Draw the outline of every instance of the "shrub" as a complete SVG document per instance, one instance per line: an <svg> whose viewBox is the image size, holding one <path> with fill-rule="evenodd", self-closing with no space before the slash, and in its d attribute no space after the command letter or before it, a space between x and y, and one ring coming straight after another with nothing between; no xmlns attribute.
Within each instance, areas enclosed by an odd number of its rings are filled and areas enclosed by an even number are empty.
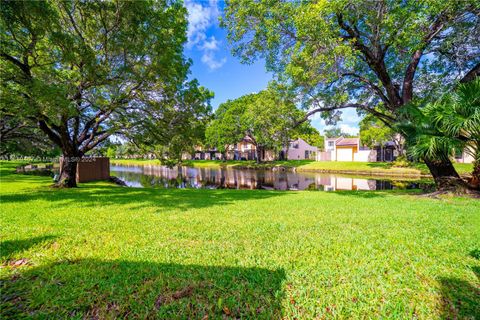
<svg viewBox="0 0 480 320"><path fill-rule="evenodd" d="M405 156L398 156L395 161L392 162L393 167L398 167L402 168L404 167L408 167L410 166L410 162L408 160Z"/></svg>

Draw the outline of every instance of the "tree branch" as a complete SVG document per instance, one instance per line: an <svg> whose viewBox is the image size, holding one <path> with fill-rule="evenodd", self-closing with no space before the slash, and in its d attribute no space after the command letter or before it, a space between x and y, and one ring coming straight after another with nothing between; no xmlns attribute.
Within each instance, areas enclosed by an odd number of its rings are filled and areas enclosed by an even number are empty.
<svg viewBox="0 0 480 320"><path fill-rule="evenodd" d="M413 80L415 76L416 71L421 58L426 48L440 31L441 31L444 26L446 16L443 12L431 26L429 31L423 39L423 43L421 47L414 52L411 57L410 62L406 70L403 82L402 92L402 96L403 104L407 103L412 99L413 95Z"/></svg>
<svg viewBox="0 0 480 320"><path fill-rule="evenodd" d="M25 75L29 78L31 78L31 74L30 69L28 65L26 65L14 57L9 55L4 52L0 52L0 57L2 57L6 60L12 63L21 69Z"/></svg>
<svg viewBox="0 0 480 320"><path fill-rule="evenodd" d="M38 120L38 125L41 130L56 144L61 148L62 148L62 142L60 136L53 131L47 124L44 120Z"/></svg>
<svg viewBox="0 0 480 320"><path fill-rule="evenodd" d="M373 91L377 93L377 94L384 103L388 105L390 104L390 102L388 98L384 93L381 88L371 82L370 80L366 79L366 78L354 73L345 73L340 76L350 76L358 79L362 82L367 84Z"/></svg>
<svg viewBox="0 0 480 320"><path fill-rule="evenodd" d="M307 121L309 117L316 113L321 112L325 112L348 108L356 108L365 107L364 105L355 103L349 103L351 104L347 104L340 106L319 107L312 110L306 113L304 117L294 122L294 127L296 127Z"/></svg>
<svg viewBox="0 0 480 320"><path fill-rule="evenodd" d="M96 140L94 142L93 140L88 142L89 143L83 146L85 147L80 148L80 152L84 153L83 154L91 150L97 146L100 143L107 139L112 133L110 132L106 132L99 136L98 136Z"/></svg>
<svg viewBox="0 0 480 320"><path fill-rule="evenodd" d="M364 55L365 61L369 67L379 78L387 92L389 104L393 107L399 107L401 104L401 100L398 88L394 85L388 72L384 60L385 52L379 52L378 56L373 53L367 46L362 43L357 28L353 28L346 23L343 19L343 15L341 13L337 13L337 21L341 28L349 34L348 39L354 40L353 46Z"/></svg>
<svg viewBox="0 0 480 320"><path fill-rule="evenodd" d="M460 83L466 83L471 81L480 76L480 63L479 63L471 69L460 81Z"/></svg>

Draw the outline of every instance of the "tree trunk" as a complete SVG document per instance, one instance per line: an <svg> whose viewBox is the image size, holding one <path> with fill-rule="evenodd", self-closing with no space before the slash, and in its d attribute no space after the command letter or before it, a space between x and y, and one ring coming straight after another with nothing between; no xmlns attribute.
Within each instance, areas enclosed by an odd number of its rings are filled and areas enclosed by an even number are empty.
<svg viewBox="0 0 480 320"><path fill-rule="evenodd" d="M425 163L429 169L433 177L438 191L452 191L458 193L464 193L468 187L464 181L459 176L450 160L432 160L424 159Z"/></svg>
<svg viewBox="0 0 480 320"><path fill-rule="evenodd" d="M260 163L262 161L261 159L262 151L260 147L258 146L256 146L256 163Z"/></svg>
<svg viewBox="0 0 480 320"><path fill-rule="evenodd" d="M63 187L70 188L77 187L76 181L77 165L79 157L71 156L64 155L61 160L61 164L59 177L56 183L56 187Z"/></svg>
<svg viewBox="0 0 480 320"><path fill-rule="evenodd" d="M469 182L470 185L473 189L480 190L480 159L474 161L473 166L472 177Z"/></svg>

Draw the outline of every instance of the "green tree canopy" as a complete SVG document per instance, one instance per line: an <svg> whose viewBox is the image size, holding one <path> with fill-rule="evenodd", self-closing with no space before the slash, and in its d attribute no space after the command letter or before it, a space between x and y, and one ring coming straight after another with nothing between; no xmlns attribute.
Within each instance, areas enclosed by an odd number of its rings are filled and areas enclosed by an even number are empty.
<svg viewBox="0 0 480 320"><path fill-rule="evenodd" d="M360 122L360 135L361 143L371 148L378 144L382 145L389 141L393 140L395 135L395 131L391 128L385 125L383 122L371 115L366 115Z"/></svg>
<svg viewBox="0 0 480 320"><path fill-rule="evenodd" d="M41 157L45 158L59 155L60 151L58 147L46 137L44 133L39 130L36 126L26 119L22 119L0 110L0 156L10 158L13 156L26 156Z"/></svg>
<svg viewBox="0 0 480 320"><path fill-rule="evenodd" d="M280 95L275 87L270 86L269 88L258 93L243 96L235 100L226 102L219 107L212 122L207 129L206 135L208 143L223 152L228 146L240 142L244 137L248 137L256 147L257 151L257 162L261 159L260 153L264 150L268 149L277 150L288 145L291 140L297 137L302 131L304 126L297 124L297 120L304 116L304 112L298 109L292 100Z"/></svg>
<svg viewBox="0 0 480 320"><path fill-rule="evenodd" d="M61 172L61 185L75 186L76 161L111 135L138 133L148 120L153 120L159 126L176 126L180 121L172 120L172 109L186 109L192 94L198 98L196 81L186 82L190 63L183 57L183 46L186 40L186 10L180 1L58 1L13 1L3 2L0 8L2 33L0 58L2 107L4 112L33 121L62 151L65 160ZM162 123L164 113L169 113L169 121ZM195 105L204 109L204 101Z"/></svg>
<svg viewBox="0 0 480 320"><path fill-rule="evenodd" d="M275 72L280 79L289 83L308 111L307 116L319 112L328 121L334 122L339 119L343 108L356 108L360 114L370 113L390 126L401 121L400 109L411 101L436 97L463 76L465 81L480 74L480 8L476 0L459 1L455 0L409 1L383 0L282 1L278 0L264 1L230 0L227 5L225 18L222 22L228 31L228 36L233 46L233 53L247 63L262 57L266 60L267 69ZM431 173L454 177L458 176L450 162L444 162L441 169Z"/></svg>
<svg viewBox="0 0 480 320"><path fill-rule="evenodd" d="M206 144L213 147L217 148L217 150L223 154L226 152L229 147L239 142L245 137L247 129L243 118L247 105L247 98L243 97L235 100L230 100L221 104L216 111L214 117L207 127L205 135L206 135Z"/></svg>
<svg viewBox="0 0 480 320"><path fill-rule="evenodd" d="M303 127L298 128L298 133L295 138L300 138L302 139L309 144L316 147L320 150L324 150L324 136L321 135L320 132L309 123L305 123L301 126Z"/></svg>

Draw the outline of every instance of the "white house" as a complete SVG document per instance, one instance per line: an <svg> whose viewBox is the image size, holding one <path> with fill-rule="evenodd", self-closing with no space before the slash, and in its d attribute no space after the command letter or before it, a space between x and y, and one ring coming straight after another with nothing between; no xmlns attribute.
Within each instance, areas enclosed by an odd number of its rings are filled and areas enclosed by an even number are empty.
<svg viewBox="0 0 480 320"><path fill-rule="evenodd" d="M471 147L467 147L461 152L459 152L455 153L455 161L458 163L473 163L475 159L474 158L472 155L473 152L472 151ZM470 148L470 150L467 150L467 148Z"/></svg>
<svg viewBox="0 0 480 320"><path fill-rule="evenodd" d="M317 161L351 161L362 162L375 161L374 157L374 153L377 154L372 150L363 150L360 146L360 138L349 138L340 137L336 138L329 138L325 139L325 152L320 153L317 157Z"/></svg>

